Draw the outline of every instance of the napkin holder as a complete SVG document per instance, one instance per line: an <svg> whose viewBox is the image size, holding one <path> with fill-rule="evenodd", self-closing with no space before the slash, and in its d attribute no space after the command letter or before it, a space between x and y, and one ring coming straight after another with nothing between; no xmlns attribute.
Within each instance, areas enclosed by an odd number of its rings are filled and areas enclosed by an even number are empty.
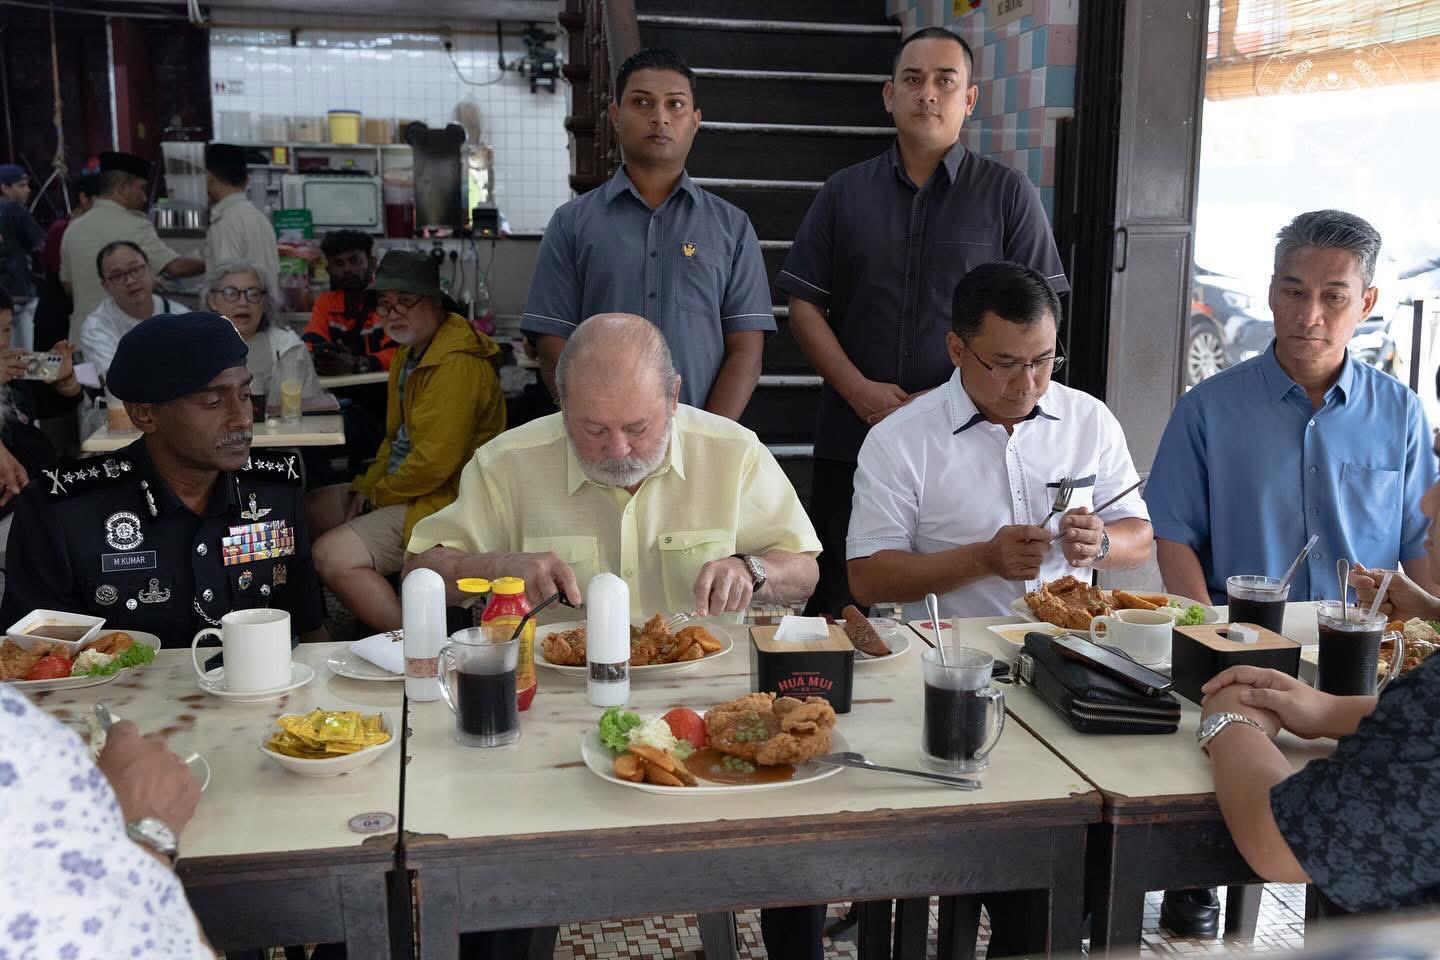
<svg viewBox="0 0 1440 960"><path fill-rule="evenodd" d="M777 626L754 626L750 627L752 689L757 692L800 698L816 696L827 699L837 713L847 713L851 710L855 648L840 625L830 624L826 636L796 641L776 641Z"/></svg>
<svg viewBox="0 0 1440 960"><path fill-rule="evenodd" d="M1301 648L1299 644L1274 632L1255 625L1248 625L1258 633L1257 643L1238 643L1227 636L1230 624L1217 623L1204 625L1176 627L1173 634L1171 675L1175 692L1198 704L1203 697L1201 687L1213 677L1231 667L1245 665L1277 670L1293 677L1298 675Z"/></svg>

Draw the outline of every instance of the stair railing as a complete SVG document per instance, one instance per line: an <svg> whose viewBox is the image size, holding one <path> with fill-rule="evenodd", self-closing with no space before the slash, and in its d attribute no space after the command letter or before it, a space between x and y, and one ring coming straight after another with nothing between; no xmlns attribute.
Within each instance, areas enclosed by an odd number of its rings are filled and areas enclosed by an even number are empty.
<svg viewBox="0 0 1440 960"><path fill-rule="evenodd" d="M567 0L559 21L569 36L569 53L563 73L573 89L571 111L564 124L571 135L571 187L578 193L586 192L607 180L621 163L620 151L608 118L608 107L612 100L611 82L623 61L641 48L634 0Z"/></svg>

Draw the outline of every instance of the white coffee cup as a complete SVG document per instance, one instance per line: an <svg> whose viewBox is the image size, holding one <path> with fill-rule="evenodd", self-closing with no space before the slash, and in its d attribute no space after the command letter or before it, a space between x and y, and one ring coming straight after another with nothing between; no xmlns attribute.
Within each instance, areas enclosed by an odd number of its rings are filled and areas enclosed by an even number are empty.
<svg viewBox="0 0 1440 960"><path fill-rule="evenodd" d="M207 679L199 657L198 643L207 635L217 636L222 642L224 663L223 674L225 690L232 693L256 693L275 689L289 684L292 673L291 625L289 612L268 608L258 608L233 611L221 617L221 629L205 627L192 639L192 660L197 675L203 680Z"/></svg>
<svg viewBox="0 0 1440 960"><path fill-rule="evenodd" d="M1114 616L1098 616L1091 619L1090 632L1092 641L1098 644L1105 643L1118 647L1138 662L1144 664L1162 663L1170 655L1175 618L1161 611L1131 609L1118 611Z"/></svg>

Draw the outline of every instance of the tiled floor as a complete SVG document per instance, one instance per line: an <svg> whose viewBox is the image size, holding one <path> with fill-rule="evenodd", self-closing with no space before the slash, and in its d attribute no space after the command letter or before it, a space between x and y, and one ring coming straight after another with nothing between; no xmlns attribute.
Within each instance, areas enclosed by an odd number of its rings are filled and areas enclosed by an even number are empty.
<svg viewBox="0 0 1440 960"><path fill-rule="evenodd" d="M573 924L561 929L553 960L655 960L659 958L697 958L701 956L699 933L692 916L680 915L619 922ZM1266 885L1254 947L1261 950L1295 949L1303 945L1304 886ZM1224 952L1229 948L1219 939L1180 939L1158 929L1161 893L1156 892L1147 897L1141 953L1142 958L1167 957L1187 957ZM752 911L740 914L740 958L767 958L759 933L758 914ZM826 941L826 958L853 960L856 956L855 944L848 940ZM935 905L932 900L930 956L934 956ZM988 927L982 917L981 943L988 937ZM842 911L832 906L832 916L838 917ZM978 956L984 957L983 945Z"/></svg>

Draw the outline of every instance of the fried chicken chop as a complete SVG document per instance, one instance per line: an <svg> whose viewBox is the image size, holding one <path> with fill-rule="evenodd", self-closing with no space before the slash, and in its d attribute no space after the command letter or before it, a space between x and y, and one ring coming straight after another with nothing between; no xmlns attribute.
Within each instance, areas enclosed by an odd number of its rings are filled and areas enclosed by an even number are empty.
<svg viewBox="0 0 1440 960"><path fill-rule="evenodd" d="M836 713L824 698L810 697L803 700L766 693L753 693L709 709L704 717L709 745L723 753L764 766L801 763L831 750L831 732L836 723Z"/></svg>
<svg viewBox="0 0 1440 960"><path fill-rule="evenodd" d="M29 651L23 649L13 641L7 638L0 645L0 680L23 680L39 659L52 651L52 645L44 641L34 641ZM62 648L55 646L54 652L64 652Z"/></svg>
<svg viewBox="0 0 1440 960"><path fill-rule="evenodd" d="M1067 576L1042 586L1038 591L1027 593L1024 599L1036 618L1066 629L1088 630L1093 617L1114 614L1114 608L1105 592L1072 576Z"/></svg>

